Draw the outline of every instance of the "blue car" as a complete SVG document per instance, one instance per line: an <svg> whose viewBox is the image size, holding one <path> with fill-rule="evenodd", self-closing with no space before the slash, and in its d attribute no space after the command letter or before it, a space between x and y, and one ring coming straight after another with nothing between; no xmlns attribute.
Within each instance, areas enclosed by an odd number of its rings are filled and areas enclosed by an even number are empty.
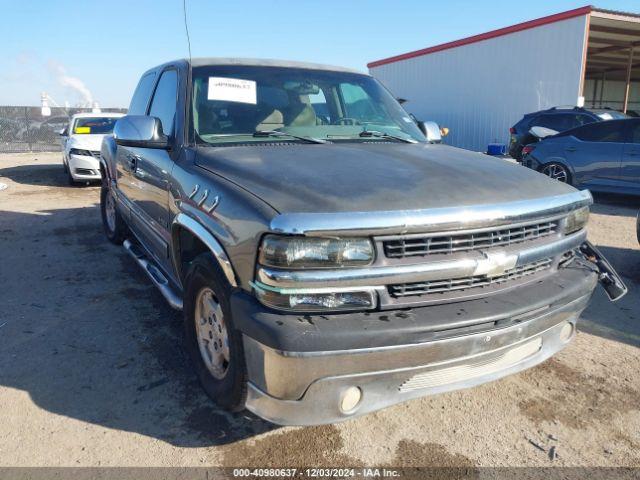
<svg viewBox="0 0 640 480"><path fill-rule="evenodd" d="M562 182L570 184L578 188L601 192L605 192L640 195L640 117L631 119L614 120L589 124L547 137L537 143L525 146L523 150L523 165L536 170ZM547 133L556 133L548 130Z"/></svg>

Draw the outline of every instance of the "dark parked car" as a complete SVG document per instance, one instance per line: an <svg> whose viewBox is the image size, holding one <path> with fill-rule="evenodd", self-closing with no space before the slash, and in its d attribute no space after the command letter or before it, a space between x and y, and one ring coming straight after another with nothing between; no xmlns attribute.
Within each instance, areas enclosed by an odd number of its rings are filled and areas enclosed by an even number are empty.
<svg viewBox="0 0 640 480"><path fill-rule="evenodd" d="M545 138L538 143L526 146L524 150L523 165L543 173L562 182L570 184L578 188L587 188L594 191L633 194L640 194L640 119L626 119L590 124Z"/></svg>
<svg viewBox="0 0 640 480"><path fill-rule="evenodd" d="M606 109L586 109L577 107L571 108L561 108L555 107L550 109L527 114L517 123L510 130L510 138L509 153L512 158L519 160L522 158L522 150L524 146L538 141L538 139L530 133L530 129L536 126L548 128L560 132L578 127L583 125L602 121L627 118L625 114L614 110Z"/></svg>

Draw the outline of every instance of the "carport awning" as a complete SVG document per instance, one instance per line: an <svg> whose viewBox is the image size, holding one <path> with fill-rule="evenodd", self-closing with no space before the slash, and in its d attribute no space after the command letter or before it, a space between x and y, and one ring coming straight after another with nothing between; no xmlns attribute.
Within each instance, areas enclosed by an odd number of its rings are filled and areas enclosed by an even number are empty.
<svg viewBox="0 0 640 480"><path fill-rule="evenodd" d="M593 8L590 18L585 70L585 79L591 79L599 82L601 89L605 82L623 81L625 86L620 103L621 110L626 110L630 100L631 84L635 82L640 82L640 15Z"/></svg>

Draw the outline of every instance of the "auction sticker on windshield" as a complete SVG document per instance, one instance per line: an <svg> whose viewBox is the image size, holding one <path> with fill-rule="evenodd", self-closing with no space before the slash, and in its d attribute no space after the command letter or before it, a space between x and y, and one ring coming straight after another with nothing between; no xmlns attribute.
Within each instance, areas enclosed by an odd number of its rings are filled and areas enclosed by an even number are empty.
<svg viewBox="0 0 640 480"><path fill-rule="evenodd" d="M251 104L257 104L256 83L255 81L239 79L219 77L209 77L208 88L208 99Z"/></svg>

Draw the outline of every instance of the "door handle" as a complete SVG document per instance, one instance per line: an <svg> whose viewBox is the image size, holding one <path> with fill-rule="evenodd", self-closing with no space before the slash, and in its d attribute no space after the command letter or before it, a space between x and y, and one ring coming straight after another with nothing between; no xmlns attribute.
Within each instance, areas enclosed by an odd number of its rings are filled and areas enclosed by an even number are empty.
<svg viewBox="0 0 640 480"><path fill-rule="evenodd" d="M576 151L576 147L566 147L565 150L569 152L574 152Z"/></svg>
<svg viewBox="0 0 640 480"><path fill-rule="evenodd" d="M128 155L127 158L129 169L133 172L135 172L137 165L138 160L140 160L140 157L136 155Z"/></svg>

